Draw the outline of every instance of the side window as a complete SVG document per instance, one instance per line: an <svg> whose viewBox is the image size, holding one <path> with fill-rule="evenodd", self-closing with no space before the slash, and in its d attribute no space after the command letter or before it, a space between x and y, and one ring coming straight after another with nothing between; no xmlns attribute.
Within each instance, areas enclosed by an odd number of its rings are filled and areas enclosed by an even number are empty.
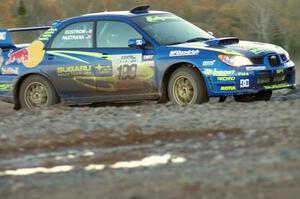
<svg viewBox="0 0 300 199"><path fill-rule="evenodd" d="M51 48L93 48L93 26L94 22L82 22L74 24L68 26L61 31L55 38L52 43Z"/></svg>
<svg viewBox="0 0 300 199"><path fill-rule="evenodd" d="M101 21L97 22L97 35L96 33L97 41L97 48L128 48L128 43L129 39L142 39L142 35L129 25L123 22L113 21Z"/></svg>

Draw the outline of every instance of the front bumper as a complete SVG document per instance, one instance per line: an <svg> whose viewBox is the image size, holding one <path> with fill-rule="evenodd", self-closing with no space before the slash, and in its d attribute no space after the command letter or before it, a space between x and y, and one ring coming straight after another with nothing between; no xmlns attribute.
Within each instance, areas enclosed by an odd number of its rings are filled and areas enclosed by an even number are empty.
<svg viewBox="0 0 300 199"><path fill-rule="evenodd" d="M239 68L235 68L231 67L225 69L227 70L222 70L215 68L204 69L202 72L206 78L206 83L208 88L208 92L210 97L216 97L236 95L249 94L256 93L263 90L275 90L289 88L293 88L295 84L296 77L295 64L291 61L281 66L277 67L259 66L255 66Z"/></svg>

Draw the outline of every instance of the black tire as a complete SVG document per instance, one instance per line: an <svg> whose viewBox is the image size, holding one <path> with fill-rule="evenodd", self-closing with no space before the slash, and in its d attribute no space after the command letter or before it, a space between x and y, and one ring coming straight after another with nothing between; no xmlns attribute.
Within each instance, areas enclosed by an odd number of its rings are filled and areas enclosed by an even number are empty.
<svg viewBox="0 0 300 199"><path fill-rule="evenodd" d="M263 101L269 101L271 99L272 95L272 91L261 91L255 94L239 95L234 96L234 99L238 102L245 102L246 104L246 102Z"/></svg>
<svg viewBox="0 0 300 199"><path fill-rule="evenodd" d="M181 67L174 71L170 78L168 85L168 95L171 102L178 105L186 105L199 104L204 103L209 101L207 90L205 83L202 76L201 75L198 70L188 67Z"/></svg>
<svg viewBox="0 0 300 199"><path fill-rule="evenodd" d="M59 102L59 98L54 88L50 82L48 80L41 76L37 75L33 75L28 77L22 82L19 93L19 97L21 108L34 109L34 108L45 107L53 105L58 103Z"/></svg>

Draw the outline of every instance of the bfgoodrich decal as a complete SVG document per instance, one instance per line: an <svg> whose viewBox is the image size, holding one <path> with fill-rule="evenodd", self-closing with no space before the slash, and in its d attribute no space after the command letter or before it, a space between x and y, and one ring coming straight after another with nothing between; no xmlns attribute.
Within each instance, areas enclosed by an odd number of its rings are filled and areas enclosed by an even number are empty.
<svg viewBox="0 0 300 199"><path fill-rule="evenodd" d="M170 51L169 57L170 55L170 57L183 56L192 56L197 55L201 52L198 50L177 50L173 51Z"/></svg>

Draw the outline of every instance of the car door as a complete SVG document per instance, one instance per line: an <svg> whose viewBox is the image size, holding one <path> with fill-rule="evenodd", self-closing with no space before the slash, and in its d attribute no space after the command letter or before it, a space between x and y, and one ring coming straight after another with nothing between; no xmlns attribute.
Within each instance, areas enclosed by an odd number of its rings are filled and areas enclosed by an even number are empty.
<svg viewBox="0 0 300 199"><path fill-rule="evenodd" d="M128 44L130 39L143 39L142 35L130 25L128 23L121 21L105 20L97 21L96 44L97 52L102 54L107 57L104 59L97 59L96 63L95 72L97 87L97 95L103 98L108 97L108 98L115 97L133 99L139 99L152 96L153 95L157 95L157 89L155 89L155 66L153 49L151 48L146 49L138 48L130 48Z"/></svg>
<svg viewBox="0 0 300 199"><path fill-rule="evenodd" d="M46 50L45 65L48 65L45 68L46 72L52 77L61 94L66 99L74 99L95 97L96 91L96 87L94 69L95 56L94 47L94 27L95 22L91 21L85 21L83 22L79 22L67 25L55 36L50 45Z"/></svg>

